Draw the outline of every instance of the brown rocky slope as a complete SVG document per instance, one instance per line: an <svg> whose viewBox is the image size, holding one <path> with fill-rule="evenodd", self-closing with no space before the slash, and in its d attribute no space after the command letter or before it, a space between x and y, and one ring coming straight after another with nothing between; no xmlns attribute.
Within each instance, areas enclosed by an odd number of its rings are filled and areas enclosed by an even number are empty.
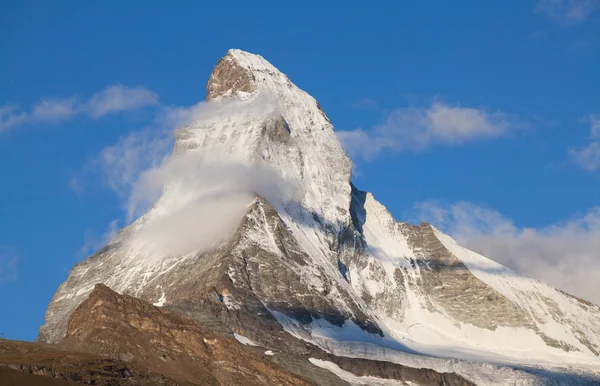
<svg viewBox="0 0 600 386"><path fill-rule="evenodd" d="M60 342L60 346L80 351L90 351L130 362L142 368L155 371L183 382L210 385L308 385L308 381L282 370L267 360L248 350L232 337L224 337L204 327L198 322L190 318L166 311L133 297L120 295L102 284L98 284L87 300L80 305L70 318L66 337Z"/></svg>
<svg viewBox="0 0 600 386"><path fill-rule="evenodd" d="M416 369L389 363L352 358L336 357L283 333L274 355L261 346L246 346L236 341L227 327L214 325L209 328L193 318L165 310L133 297L116 293L104 285L98 284L89 296L71 315L66 336L56 345L0 340L0 385L29 385L52 386L84 384L95 385L349 385L327 370L312 365L307 358L316 358L333 362L343 369L357 375L399 380L421 385L445 385L468 386L472 384L456 374L443 374L427 369Z"/></svg>

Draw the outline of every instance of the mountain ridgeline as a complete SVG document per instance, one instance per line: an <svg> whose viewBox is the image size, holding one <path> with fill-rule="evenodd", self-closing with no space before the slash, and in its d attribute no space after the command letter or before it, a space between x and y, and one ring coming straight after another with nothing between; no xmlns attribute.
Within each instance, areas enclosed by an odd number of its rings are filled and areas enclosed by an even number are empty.
<svg viewBox="0 0 600 386"><path fill-rule="evenodd" d="M229 171L235 166L254 176L241 200L234 226L210 245L162 255L147 247L141 234L170 216L185 210L199 198L206 200L215 195L192 196L175 181L168 183L154 206L97 253L76 265L52 298L37 341L51 343L66 341L71 317L99 283L123 295L127 295L177 314L243 335L260 346L282 351L289 358L312 358L310 362L282 361L276 354L267 359L285 368L280 378L294 385L294 375L327 362L333 366L340 382L350 382L350 377L375 377L402 380L398 367L430 369L436 381L413 378L419 384L505 384L509 379L524 384L587 382L589 378L574 376L591 373L600 368L600 308L505 267L463 247L430 224L413 225L397 221L371 193L361 191L351 183L352 164L335 135L333 126L315 99L302 90L262 57L233 48L215 65L207 85L207 110L189 126L176 130L173 158L203 156L203 167ZM185 233L200 235L207 231L200 211L197 221L187 218ZM438 374L457 374L458 379L441 381ZM319 383L320 375L303 381ZM349 360L365 361L349 366ZM210 214L219 222L219 213ZM180 224L169 222L171 228Z"/></svg>

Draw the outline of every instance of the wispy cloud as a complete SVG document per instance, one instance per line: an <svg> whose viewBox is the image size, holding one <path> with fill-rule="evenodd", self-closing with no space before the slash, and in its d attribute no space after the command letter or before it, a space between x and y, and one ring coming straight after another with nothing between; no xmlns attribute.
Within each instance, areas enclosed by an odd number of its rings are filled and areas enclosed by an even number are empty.
<svg viewBox="0 0 600 386"><path fill-rule="evenodd" d="M129 233L125 243L149 258L160 258L202 251L213 246L232 232L256 194L266 198L272 203L288 202L302 190L270 168L257 165L248 165L246 161L237 160L235 155L215 143L199 150L189 149L173 156L174 130L183 126L199 127L212 125L227 117L237 115L241 117L266 117L278 109L274 101L268 96L242 101L230 99L203 102L187 107L160 107L153 125L141 131L134 131L121 138L113 145L101 150L91 165L86 166L85 174L97 183L97 175L112 190L119 195L122 203L124 223L128 224L149 211L160 200L163 209L145 217L142 226ZM98 246L97 238L87 237L84 250L89 251ZM81 180L69 182L77 192L81 189ZM108 235L114 235L115 224L110 225Z"/></svg>
<svg viewBox="0 0 600 386"><path fill-rule="evenodd" d="M189 151L171 158L161 166L143 172L133 189L128 201L128 214L134 217L146 212L147 208L160 198L161 208L168 208L145 219L144 226L136 230L126 241L135 249L142 251L150 258L161 258L208 250L233 232L257 193L273 204L290 202L299 189L268 166L250 165L235 161L226 151L220 152L216 147L207 151Z"/></svg>
<svg viewBox="0 0 600 386"><path fill-rule="evenodd" d="M539 0L536 5L535 11L548 17L556 21L564 23L574 23L581 22L587 19L600 8L600 0Z"/></svg>
<svg viewBox="0 0 600 386"><path fill-rule="evenodd" d="M389 150L399 152L407 150L422 150L434 144L457 145L477 140L487 139L504 136L516 127L520 125L514 117L502 112L448 104L437 101L425 108L400 108L392 111L388 114L385 122L368 130L358 129L350 131L338 131L337 135L351 156L359 156L369 160L383 150Z"/></svg>
<svg viewBox="0 0 600 386"><path fill-rule="evenodd" d="M159 166L165 161L172 149L173 141L172 132L161 127L149 127L139 131L133 131L122 137L113 145L102 149L94 161L94 165L88 166L94 169L99 169L108 187L122 197L129 193L142 172L147 169Z"/></svg>
<svg viewBox="0 0 600 386"><path fill-rule="evenodd" d="M100 92L94 94L90 100L85 105L84 110L93 118L99 118L106 115L123 111L134 110L148 106L154 106L158 105L159 101L158 95L152 91L140 86L130 88L119 85L113 85Z"/></svg>
<svg viewBox="0 0 600 386"><path fill-rule="evenodd" d="M598 118L592 114L586 120L590 122L590 128L589 143L588 145L578 149L574 148L569 148L568 152L574 162L586 170L593 172L600 169L600 118Z"/></svg>
<svg viewBox="0 0 600 386"><path fill-rule="evenodd" d="M168 162L173 150L175 130L192 124L196 126L201 125L206 121L216 122L236 114L257 114L261 116L266 116L274 109L275 101L272 96L266 95L247 102L241 102L234 99L229 99L213 101L203 101L191 106L161 106L157 109L154 123L142 130L133 131L119 139L115 144L102 149L92 163L86 166L85 174L90 170L99 171L109 188L122 197L126 197L132 193L140 178L146 171L156 169ZM82 188L80 180L70 182L76 192Z"/></svg>
<svg viewBox="0 0 600 386"><path fill-rule="evenodd" d="M18 256L14 248L4 246L6 247L0 247L0 285L4 282L16 280L17 276Z"/></svg>
<svg viewBox="0 0 600 386"><path fill-rule="evenodd" d="M46 98L34 105L27 111L20 109L17 105L11 104L0 106L0 132L6 131L14 127L31 124L47 124L63 122L77 115L85 115L95 119L111 114L139 109L148 106L157 106L159 102L157 94L141 86L129 87L118 85L113 85L93 95L86 101L77 96L73 96L66 98Z"/></svg>
<svg viewBox="0 0 600 386"><path fill-rule="evenodd" d="M60 98L46 99L33 106L32 110L28 116L28 118L38 122L48 122L59 121L70 118L75 114L76 114L79 108L79 103L76 97L72 97L68 98Z"/></svg>
<svg viewBox="0 0 600 386"><path fill-rule="evenodd" d="M599 304L600 300L597 283L600 276L600 207L592 208L583 214L568 220L537 228L527 228L519 227L511 220L495 210L466 202L459 202L452 205L441 205L435 202L424 202L416 205L420 219L434 224L453 236L462 244L516 271L545 282L555 287Z"/></svg>
<svg viewBox="0 0 600 386"><path fill-rule="evenodd" d="M569 149L569 153L574 161L576 163L583 168L588 171L593 172L600 169L600 142L596 141L592 141L586 146L582 148L578 149L573 148Z"/></svg>
<svg viewBox="0 0 600 386"><path fill-rule="evenodd" d="M77 173L72 175L68 182L69 188L79 196L83 194L91 177L100 177L104 184L121 197L125 197L131 190L133 185L143 171L160 165L169 157L172 151L174 140L174 130L179 127L189 125L205 103L201 102L191 106L165 106L158 103L158 97L153 93L140 90L132 93L133 89L129 89L125 92L118 91L111 87L98 94L89 102L90 110L96 116L120 110L144 107L148 105L156 105L153 122L141 130L131 131L127 134L122 136L113 144L104 148L87 164ZM127 99L127 102L118 102Z"/></svg>

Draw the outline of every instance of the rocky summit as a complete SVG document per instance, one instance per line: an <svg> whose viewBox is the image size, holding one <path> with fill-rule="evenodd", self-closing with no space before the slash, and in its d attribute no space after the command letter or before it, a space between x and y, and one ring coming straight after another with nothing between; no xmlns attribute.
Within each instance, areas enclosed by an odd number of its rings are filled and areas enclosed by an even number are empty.
<svg viewBox="0 0 600 386"><path fill-rule="evenodd" d="M156 373L170 381L185 384L356 384L483 385L594 384L600 377L600 307L508 269L483 256L465 248L430 224L413 225L397 221L371 193L361 191L351 183L352 165L319 103L261 56L234 49L218 61L207 83L206 103L186 127L176 130L173 154L165 166L175 178L165 181L161 196L148 211L101 250L75 266L50 303L37 341L80 352L87 352L128 363L143 372Z"/></svg>

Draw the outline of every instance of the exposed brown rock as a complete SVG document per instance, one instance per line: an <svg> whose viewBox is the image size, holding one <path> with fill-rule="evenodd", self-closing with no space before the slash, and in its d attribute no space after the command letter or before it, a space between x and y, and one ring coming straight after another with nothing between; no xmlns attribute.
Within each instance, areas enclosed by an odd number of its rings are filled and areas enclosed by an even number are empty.
<svg viewBox="0 0 600 386"><path fill-rule="evenodd" d="M198 322L190 318L169 312L132 297L118 294L102 284L98 284L87 300L80 305L70 318L66 337L61 341L60 346L83 351L89 351L128 361L142 368L158 372L181 382L206 385L306 385L311 384L300 377L280 369L270 362L251 352L232 338L225 337L205 328Z"/></svg>
<svg viewBox="0 0 600 386"><path fill-rule="evenodd" d="M67 350L57 346L38 343L0 340L0 385L18 385L63 386L80 384L93 385L174 385L181 384L160 374L141 369L119 360L108 358L93 354Z"/></svg>
<svg viewBox="0 0 600 386"><path fill-rule="evenodd" d="M209 100L220 96L224 96L237 91L250 92L254 91L255 87L253 76L249 71L243 68L228 54L220 60L214 68L207 84L207 90L206 99Z"/></svg>

